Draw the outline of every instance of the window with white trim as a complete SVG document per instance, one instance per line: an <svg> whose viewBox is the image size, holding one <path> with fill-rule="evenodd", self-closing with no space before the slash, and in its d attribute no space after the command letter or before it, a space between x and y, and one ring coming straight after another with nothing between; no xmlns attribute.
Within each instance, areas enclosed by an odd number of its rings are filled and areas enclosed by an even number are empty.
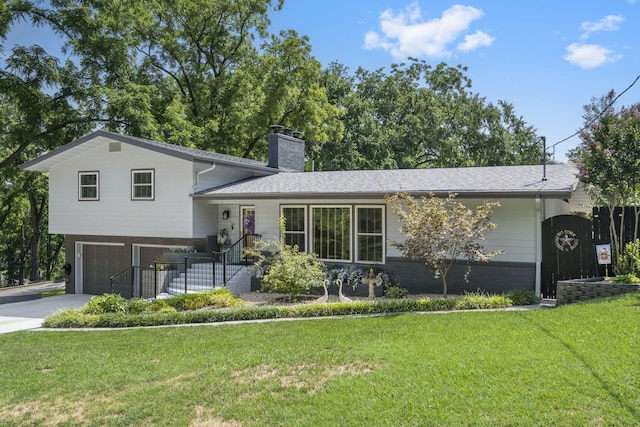
<svg viewBox="0 0 640 427"><path fill-rule="evenodd" d="M131 181L132 185L131 192L131 196L132 200L154 200L154 169L146 169L144 170L132 170L132 176Z"/></svg>
<svg viewBox="0 0 640 427"><path fill-rule="evenodd" d="M290 246L298 246L299 250L303 252L306 251L306 233L307 229L306 218L306 206L283 206L281 209L281 214L285 219L284 242Z"/></svg>
<svg viewBox="0 0 640 427"><path fill-rule="evenodd" d="M351 206L311 206L312 238L312 244L313 252L318 255L320 259L336 261L350 262L352 250L351 239Z"/></svg>
<svg viewBox="0 0 640 427"><path fill-rule="evenodd" d="M384 236L385 223L384 214L384 210L379 206L356 206L356 262L379 263L384 262L384 247L385 243Z"/></svg>
<svg viewBox="0 0 640 427"><path fill-rule="evenodd" d="M81 201L95 201L99 200L99 171L92 171L90 172L78 172L78 199Z"/></svg>

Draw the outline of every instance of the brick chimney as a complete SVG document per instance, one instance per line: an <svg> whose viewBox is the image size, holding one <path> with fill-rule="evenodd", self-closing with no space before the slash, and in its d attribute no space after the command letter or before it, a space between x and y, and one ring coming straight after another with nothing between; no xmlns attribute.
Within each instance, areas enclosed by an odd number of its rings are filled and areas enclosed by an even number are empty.
<svg viewBox="0 0 640 427"><path fill-rule="evenodd" d="M279 125L275 125L270 127L274 132L268 135L268 166L274 168L286 171L304 171L304 157L305 145L303 140L297 137L302 133Z"/></svg>

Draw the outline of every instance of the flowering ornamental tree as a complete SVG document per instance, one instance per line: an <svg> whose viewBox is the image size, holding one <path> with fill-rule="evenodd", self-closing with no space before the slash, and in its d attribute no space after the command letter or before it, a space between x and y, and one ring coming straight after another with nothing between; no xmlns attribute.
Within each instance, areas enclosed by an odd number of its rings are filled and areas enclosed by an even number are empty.
<svg viewBox="0 0 640 427"><path fill-rule="evenodd" d="M416 198L406 193L400 193L387 198L394 212L399 216L402 223L400 231L407 237L404 243L390 242L390 244L397 247L409 258L422 261L427 269L435 273L436 277L440 277L443 285L443 295L447 296L447 273L458 257L464 257L469 261L486 262L503 251L487 252L479 242L484 239L485 233L497 226L489 220L495 206L499 206L499 202L485 202L473 210L455 200L456 194L452 193L446 198L439 198L430 193L428 197ZM467 265L467 276L469 272L469 265Z"/></svg>
<svg viewBox="0 0 640 427"><path fill-rule="evenodd" d="M615 94L613 90L599 100L594 100L591 105L585 106L586 113L584 117L588 122L588 126L580 133L581 145L569 153L569 158L575 162L578 167L581 180L586 184L595 204L608 207L610 215L610 231L614 261L624 252L624 217L619 221L614 220L614 208L621 206L635 206L635 215L634 236L638 233L640 214L640 103L627 108L623 108L616 112L612 106Z"/></svg>

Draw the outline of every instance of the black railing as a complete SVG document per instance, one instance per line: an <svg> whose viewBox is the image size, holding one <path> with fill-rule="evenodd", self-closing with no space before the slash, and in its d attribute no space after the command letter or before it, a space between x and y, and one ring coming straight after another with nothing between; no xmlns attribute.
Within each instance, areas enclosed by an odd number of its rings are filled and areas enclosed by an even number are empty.
<svg viewBox="0 0 640 427"><path fill-rule="evenodd" d="M244 249L255 246L256 241L262 237L256 234L246 234L227 249L219 252L213 252L212 256L190 256L186 254L183 262L158 262L152 267L133 266L111 278L111 292L119 294L127 298L154 298L163 293L176 294L184 293L205 292L214 289L218 286L224 286L244 267L252 264L256 260Z"/></svg>
<svg viewBox="0 0 640 427"><path fill-rule="evenodd" d="M251 265L256 260L244 249L254 247L257 240L261 239L261 235L255 234L246 234L228 248L219 252L214 252L213 255L215 261L213 265L214 271L214 283L219 284L226 285L232 277L236 275L243 267Z"/></svg>
<svg viewBox="0 0 640 427"><path fill-rule="evenodd" d="M158 293L156 271L151 267L132 266L119 274L110 278L111 288L111 292L119 294L126 298L155 298Z"/></svg>

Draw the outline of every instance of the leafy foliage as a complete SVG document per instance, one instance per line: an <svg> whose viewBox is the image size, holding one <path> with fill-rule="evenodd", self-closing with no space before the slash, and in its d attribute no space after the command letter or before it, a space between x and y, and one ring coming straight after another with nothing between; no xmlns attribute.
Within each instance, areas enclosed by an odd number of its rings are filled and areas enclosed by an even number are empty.
<svg viewBox="0 0 640 427"><path fill-rule="evenodd" d="M266 272L261 277L263 288L269 292L284 293L293 298L315 287L321 286L325 278L324 264L318 260L316 255L299 251L297 246L286 245L281 237L269 242L257 241L255 247L245 249L250 255L256 258L255 267ZM280 217L280 235L284 236L285 218Z"/></svg>
<svg viewBox="0 0 640 427"><path fill-rule="evenodd" d="M139 315L153 313L173 313L181 311L197 310L203 308L219 308L240 306L246 304L243 300L232 295L228 289L222 288L209 292L193 294L183 294L166 299L148 301L138 298L127 300L119 294L107 294L93 297L79 312L91 315L116 314Z"/></svg>
<svg viewBox="0 0 640 427"><path fill-rule="evenodd" d="M118 294L105 294L101 296L92 297L90 301L82 308L82 311L87 314L121 313L127 312L127 308L128 302L124 297Z"/></svg>
<svg viewBox="0 0 640 427"><path fill-rule="evenodd" d="M408 294L408 290L399 286L395 285L391 285L393 286L387 286L385 289L385 294L384 292L385 297L392 299L402 299L407 298Z"/></svg>
<svg viewBox="0 0 640 427"><path fill-rule="evenodd" d="M43 326L57 328L153 326L192 323L206 323L247 320L339 316L363 314L378 314L408 312L467 309L504 308L512 305L511 300L503 295L493 295L481 293L474 293L455 298L417 299L402 298L396 299L382 299L374 301L358 301L322 304L296 304L280 306L252 306L236 305L225 308L206 310L171 310L157 309L157 307L167 305L151 303L156 307L154 311L147 311L135 313L129 313L125 310L106 311L102 313L91 313L85 308L61 311L45 319ZM172 299L165 300L172 305Z"/></svg>
<svg viewBox="0 0 640 427"><path fill-rule="evenodd" d="M616 267L616 275L632 275L640 277L640 239L636 239L634 242L630 242L625 245L623 254L618 259Z"/></svg>
<svg viewBox="0 0 640 427"><path fill-rule="evenodd" d="M466 75L467 68L459 65L455 67L442 63L433 67L423 61L411 60L409 64L393 64L389 72L382 69L371 71L360 68L353 74L342 64L332 63L323 71L322 80L330 102L339 108L345 131L343 138L329 142L313 155L320 170L381 169L428 167L448 167L529 164L538 163L542 157L542 149L533 127L527 125L522 118L517 116L512 105L504 101L493 104L471 91L471 81Z"/></svg>
<svg viewBox="0 0 640 427"><path fill-rule="evenodd" d="M634 235L638 234L640 223L640 151L638 145L640 138L640 103L616 110L614 106L615 94L612 90L605 96L598 99L593 99L591 104L586 106L584 117L586 124L585 130L580 133L581 145L570 152L568 157L578 165L581 179L587 186L595 203L609 207L610 217L610 233L614 262L618 263L618 258L624 251L624 228L615 224L624 224L624 217L618 222L614 216L614 208L621 206L635 206L635 225Z"/></svg>
<svg viewBox="0 0 640 427"><path fill-rule="evenodd" d="M612 283L621 284L633 284L640 283L640 278L638 277L634 274L619 274L614 277L610 279Z"/></svg>
<svg viewBox="0 0 640 427"><path fill-rule="evenodd" d="M435 197L432 193L427 197L416 198L406 193L400 193L386 198L393 210L399 217L402 224L400 231L407 237L403 243L390 242L409 258L422 261L427 269L435 273L436 277L440 277L443 284L443 295L447 295L447 273L458 257L464 257L469 261L487 262L502 251L486 251L480 243L487 232L496 227L490 220L493 208L499 206L499 202L485 202L474 210L455 200L455 193L445 198Z"/></svg>
<svg viewBox="0 0 640 427"><path fill-rule="evenodd" d="M507 297L512 300L513 304L517 306L532 305L539 304L541 300L539 296L535 294L535 292L528 290L524 290L515 290L507 293Z"/></svg>

